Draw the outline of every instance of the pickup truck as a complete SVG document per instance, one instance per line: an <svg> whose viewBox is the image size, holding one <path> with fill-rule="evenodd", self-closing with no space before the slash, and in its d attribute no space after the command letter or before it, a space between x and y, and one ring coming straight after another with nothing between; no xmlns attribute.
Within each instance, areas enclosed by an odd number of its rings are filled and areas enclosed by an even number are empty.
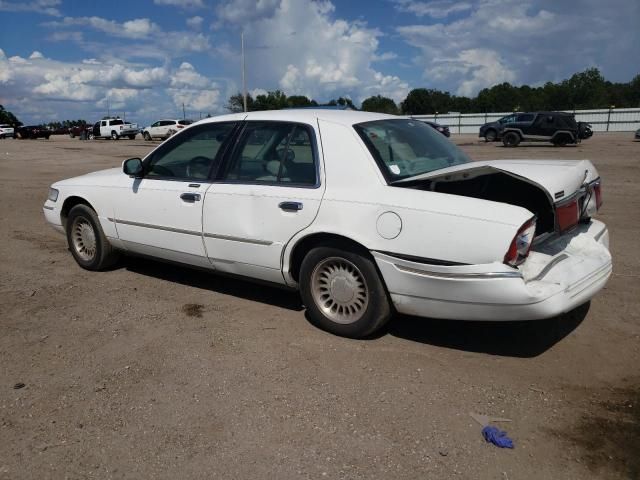
<svg viewBox="0 0 640 480"><path fill-rule="evenodd" d="M90 139L99 138L110 138L117 141L119 138L124 136L133 139L139 132L139 125L126 122L119 118L102 119L95 123L89 136Z"/></svg>

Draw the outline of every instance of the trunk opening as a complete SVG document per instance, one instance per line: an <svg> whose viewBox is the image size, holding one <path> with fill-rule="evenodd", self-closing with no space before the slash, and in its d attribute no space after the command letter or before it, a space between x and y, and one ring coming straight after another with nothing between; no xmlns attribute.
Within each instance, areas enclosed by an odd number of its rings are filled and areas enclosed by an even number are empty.
<svg viewBox="0 0 640 480"><path fill-rule="evenodd" d="M535 236L555 231L555 215L553 206L544 190L526 181L504 173L494 171L489 173L462 179L449 180L445 177L424 180L396 185L404 187L482 199L504 203L522 207L532 212L537 218Z"/></svg>

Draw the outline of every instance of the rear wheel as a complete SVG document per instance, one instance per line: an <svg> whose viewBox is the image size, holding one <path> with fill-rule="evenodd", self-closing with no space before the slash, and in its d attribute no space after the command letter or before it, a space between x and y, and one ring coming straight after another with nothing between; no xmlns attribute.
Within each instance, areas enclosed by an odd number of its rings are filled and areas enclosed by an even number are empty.
<svg viewBox="0 0 640 480"><path fill-rule="evenodd" d="M560 134L555 137L552 141L553 145L556 146L565 146L572 141L568 134Z"/></svg>
<svg viewBox="0 0 640 480"><path fill-rule="evenodd" d="M112 131L111 134L111 139L114 140L118 140L119 138L118 134L116 133L118 132Z"/></svg>
<svg viewBox="0 0 640 480"><path fill-rule="evenodd" d="M78 265L85 269L94 271L103 269L111 265L117 261L118 257L118 252L111 246L103 232L96 214L90 207L82 204L74 206L69 213L66 224L66 229L68 244L72 254Z"/></svg>
<svg viewBox="0 0 640 480"><path fill-rule="evenodd" d="M363 338L380 329L391 317L392 309L385 289L372 259L350 245L336 245L314 248L307 254L302 263L300 273L300 285L301 295L311 322L318 327L337 335L353 338Z"/></svg>
<svg viewBox="0 0 640 480"><path fill-rule="evenodd" d="M93 140L95 139L95 135L93 133L89 133L88 138L89 140Z"/></svg>
<svg viewBox="0 0 640 480"><path fill-rule="evenodd" d="M514 147L518 146L521 140L520 136L518 133L514 132L507 132L503 137L502 142L503 140L503 145L506 147Z"/></svg>
<svg viewBox="0 0 640 480"><path fill-rule="evenodd" d="M493 142L496 140L497 136L497 132L493 129L490 129L486 131L485 136L485 141L488 142Z"/></svg>
<svg viewBox="0 0 640 480"><path fill-rule="evenodd" d="M74 137L75 139L75 137L74 133L70 132L69 135L69 137L73 139Z"/></svg>
<svg viewBox="0 0 640 480"><path fill-rule="evenodd" d="M135 139L135 135L131 134L133 135L129 135L128 137L130 140L134 140Z"/></svg>

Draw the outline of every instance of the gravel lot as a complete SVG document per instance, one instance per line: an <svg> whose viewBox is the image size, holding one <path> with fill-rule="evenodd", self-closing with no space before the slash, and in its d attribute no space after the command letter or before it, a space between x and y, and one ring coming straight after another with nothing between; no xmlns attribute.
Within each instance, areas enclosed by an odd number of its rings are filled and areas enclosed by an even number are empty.
<svg viewBox="0 0 640 480"><path fill-rule="evenodd" d="M146 154L154 144L138 140L84 142L63 137L32 141L0 140L0 260L0 479L84 478L326 478L613 479L640 479L640 191L640 146L631 133L599 134L577 147L556 148L542 144L509 149L464 135L452 138L475 159L532 158L592 159L604 179L604 204L600 217L610 228L615 271L606 289L590 303L563 317L546 321L499 324L396 318L382 335L362 342L334 337L309 325L297 294L149 261L128 259L112 271L94 274L78 268L67 250L65 239L45 225L41 209L49 185L56 180L120 164L123 159ZM507 417L514 421L502 425L517 444L513 451L486 444L469 411Z"/></svg>

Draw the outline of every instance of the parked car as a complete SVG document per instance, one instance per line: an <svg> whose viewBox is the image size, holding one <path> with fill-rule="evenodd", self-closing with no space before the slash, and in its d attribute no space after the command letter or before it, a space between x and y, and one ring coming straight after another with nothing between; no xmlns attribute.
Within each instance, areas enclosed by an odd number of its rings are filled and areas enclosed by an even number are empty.
<svg viewBox="0 0 640 480"><path fill-rule="evenodd" d="M79 125L75 126L69 128L69 134L70 138L81 137L84 132L87 139L93 131L93 126L88 124L83 125Z"/></svg>
<svg viewBox="0 0 640 480"><path fill-rule="evenodd" d="M522 160L472 162L461 150L423 122L378 113L305 109L255 112L225 115L194 123L158 146L144 158L125 159L122 166L53 183L43 210L46 220L66 237L74 260L85 270L101 270L117 261L119 253L149 256L299 289L311 322L340 336L364 337L383 327L394 311L423 317L474 320L524 320L546 318L566 312L590 300L605 284L612 270L607 226L593 218L602 203L601 178L590 161Z"/></svg>
<svg viewBox="0 0 640 480"><path fill-rule="evenodd" d="M515 121L502 123L498 131L498 137L506 147L517 147L521 141L534 142L550 142L557 146L580 143L581 139L586 139L592 136L591 126L583 122L576 122L573 114L562 112L537 112L535 113L517 114Z"/></svg>
<svg viewBox="0 0 640 480"><path fill-rule="evenodd" d="M51 129L49 130L51 135L65 135L69 133L69 127L58 127L60 128Z"/></svg>
<svg viewBox="0 0 640 480"><path fill-rule="evenodd" d="M128 123L119 118L111 118L103 119L95 123L90 134L90 139L103 138L110 138L113 140L117 140L122 137L127 137L133 140L139 132L137 124Z"/></svg>
<svg viewBox="0 0 640 480"><path fill-rule="evenodd" d="M145 140L149 141L155 138L165 139L169 137L180 130L193 123L193 121L184 119L183 120L169 119L164 120L160 120L147 127L142 130L142 134Z"/></svg>
<svg viewBox="0 0 640 480"><path fill-rule="evenodd" d="M41 138L50 139L51 131L45 128L38 126L21 126L16 130L15 134L16 138L23 139L34 139Z"/></svg>
<svg viewBox="0 0 640 480"><path fill-rule="evenodd" d="M479 138L485 138L485 141L489 142L498 141L498 133L504 125L512 123L530 121L534 119L534 114L530 113L515 113L491 122L486 123L480 127L479 134Z"/></svg>
<svg viewBox="0 0 640 480"><path fill-rule="evenodd" d="M640 140L640 129L639 129L635 131L634 139L639 140Z"/></svg>
<svg viewBox="0 0 640 480"><path fill-rule="evenodd" d="M13 138L14 136L14 129L11 125L5 124L0 124L0 139L9 138Z"/></svg>
<svg viewBox="0 0 640 480"><path fill-rule="evenodd" d="M424 120L420 120L430 126L442 134L446 137L450 137L450 130L449 126L438 124L439 123Z"/></svg>

